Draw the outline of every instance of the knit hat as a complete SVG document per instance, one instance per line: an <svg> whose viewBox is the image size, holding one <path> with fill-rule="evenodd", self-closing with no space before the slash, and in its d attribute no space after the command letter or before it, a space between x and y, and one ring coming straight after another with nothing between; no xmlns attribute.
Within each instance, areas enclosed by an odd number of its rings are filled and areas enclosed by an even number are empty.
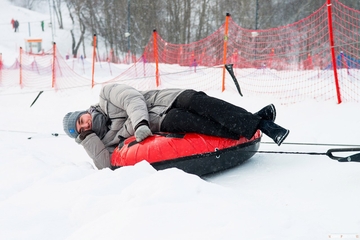
<svg viewBox="0 0 360 240"><path fill-rule="evenodd" d="M76 138L79 134L76 129L76 122L80 116L88 112L86 111L74 111L76 112L71 112L67 113L63 119L63 124L64 130L67 135L72 138Z"/></svg>

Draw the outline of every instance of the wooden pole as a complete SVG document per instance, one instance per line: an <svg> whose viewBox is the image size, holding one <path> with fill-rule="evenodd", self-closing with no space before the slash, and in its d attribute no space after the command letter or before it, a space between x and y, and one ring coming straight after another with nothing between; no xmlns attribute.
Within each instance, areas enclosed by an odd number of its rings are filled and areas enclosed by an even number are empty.
<svg viewBox="0 0 360 240"><path fill-rule="evenodd" d="M157 32L155 28L153 31L153 40L154 50L154 54L156 69L155 76L156 74L156 87L158 87L160 85L159 80L159 67L158 56L157 39Z"/></svg>
<svg viewBox="0 0 360 240"><path fill-rule="evenodd" d="M227 58L226 59L227 51L228 33L228 28L230 15L228 12L226 15L225 28L224 39L223 56L223 65L222 82L222 91L226 90L225 89L225 75L226 71L225 66Z"/></svg>
<svg viewBox="0 0 360 240"><path fill-rule="evenodd" d="M22 70L22 56L23 50L22 52L22 47L20 47L20 58L19 56L20 60L19 69L20 70L19 75L20 85L21 89L23 87L23 83Z"/></svg>
<svg viewBox="0 0 360 240"><path fill-rule="evenodd" d="M53 54L52 69L52 88L56 87L55 86L56 76L56 70L55 66L56 60L56 44L54 41L53 46Z"/></svg>
<svg viewBox="0 0 360 240"><path fill-rule="evenodd" d="M95 64L96 58L96 44L97 40L96 38L96 34L94 34L93 41L93 51L92 66L92 85L91 87L93 88L95 84L94 79Z"/></svg>

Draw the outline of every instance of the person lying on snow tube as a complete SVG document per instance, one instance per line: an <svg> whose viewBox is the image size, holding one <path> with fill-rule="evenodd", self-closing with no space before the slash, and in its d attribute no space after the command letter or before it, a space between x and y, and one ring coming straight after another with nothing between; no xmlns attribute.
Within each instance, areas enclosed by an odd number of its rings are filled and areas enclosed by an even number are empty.
<svg viewBox="0 0 360 240"><path fill-rule="evenodd" d="M120 142L133 135L139 143L155 132L186 133L196 133L232 139L238 139L242 136L249 139L253 136L258 129L271 138L279 146L289 134L288 130L274 123L276 116L275 107L272 103L254 114L249 112L244 109L217 98L209 96L203 92L190 89L171 89L139 91L130 86L122 84L110 84L103 87L100 92L99 102L85 111L68 112L63 119L63 127L67 135L83 146L89 156L93 159L95 166L99 169L111 167L111 155Z"/></svg>

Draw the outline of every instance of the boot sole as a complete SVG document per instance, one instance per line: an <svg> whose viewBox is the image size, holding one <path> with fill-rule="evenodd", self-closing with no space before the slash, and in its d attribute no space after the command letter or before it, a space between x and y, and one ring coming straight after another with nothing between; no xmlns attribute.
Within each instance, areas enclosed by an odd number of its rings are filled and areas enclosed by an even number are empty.
<svg viewBox="0 0 360 240"><path fill-rule="evenodd" d="M276 142L278 146L280 146L284 140L285 140L288 135L290 131L288 130L286 130L286 133L279 139L277 139L277 142Z"/></svg>
<svg viewBox="0 0 360 240"><path fill-rule="evenodd" d="M261 111L254 113L259 116L263 119L265 120L269 120L273 122L275 121L276 117L276 110L274 104L270 104L268 105L262 109L267 108L267 109L263 111L263 114L259 113L260 112L262 111L260 110ZM270 114L266 114L269 112L271 112L272 118L269 117ZM268 110L269 109L271 110Z"/></svg>
<svg viewBox="0 0 360 240"><path fill-rule="evenodd" d="M272 109L273 117L271 120L274 122L276 118L276 110L274 105L272 104L270 105Z"/></svg>

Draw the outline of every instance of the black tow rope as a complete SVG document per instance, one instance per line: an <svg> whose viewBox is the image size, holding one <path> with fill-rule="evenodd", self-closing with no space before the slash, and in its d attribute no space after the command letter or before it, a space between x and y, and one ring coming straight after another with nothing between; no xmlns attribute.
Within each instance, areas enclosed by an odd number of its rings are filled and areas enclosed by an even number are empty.
<svg viewBox="0 0 360 240"><path fill-rule="evenodd" d="M355 151L360 152L360 148L336 148L332 149L328 149L327 152L299 152L279 151L253 151L257 153L274 154L287 154L306 155L323 155L327 156L332 159L341 162L360 162L360 153L355 154L344 157L342 156L335 156L334 153L345 152L353 152Z"/></svg>

